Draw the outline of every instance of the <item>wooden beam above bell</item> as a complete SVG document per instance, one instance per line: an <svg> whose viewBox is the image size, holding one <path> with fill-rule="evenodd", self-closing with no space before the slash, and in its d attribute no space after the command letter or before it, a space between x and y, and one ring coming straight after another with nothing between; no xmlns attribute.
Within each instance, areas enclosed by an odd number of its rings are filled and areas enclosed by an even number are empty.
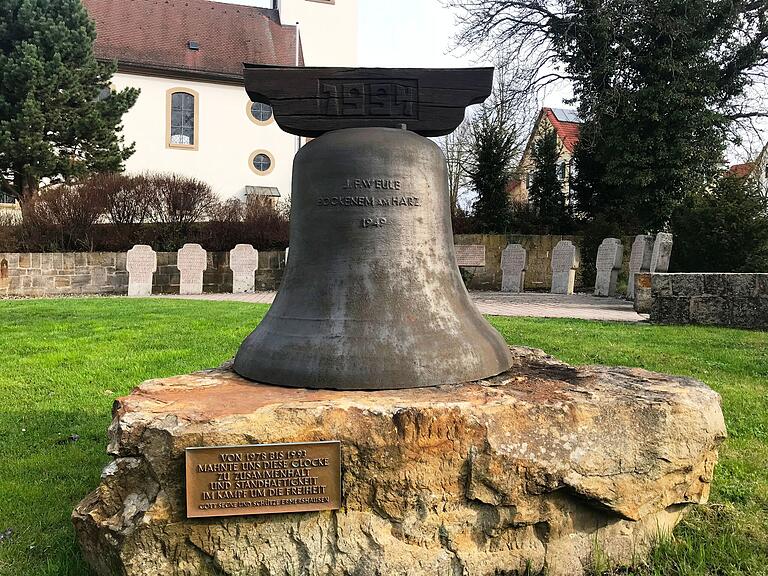
<svg viewBox="0 0 768 576"><path fill-rule="evenodd" d="M252 101L270 105L273 109L276 121L284 131L296 135L314 138L333 130L377 127L404 128L426 137L442 136L454 131L464 119L466 107L483 102L491 93L494 68L452 69L282 67L264 66L245 64L244 75L246 89Z"/></svg>

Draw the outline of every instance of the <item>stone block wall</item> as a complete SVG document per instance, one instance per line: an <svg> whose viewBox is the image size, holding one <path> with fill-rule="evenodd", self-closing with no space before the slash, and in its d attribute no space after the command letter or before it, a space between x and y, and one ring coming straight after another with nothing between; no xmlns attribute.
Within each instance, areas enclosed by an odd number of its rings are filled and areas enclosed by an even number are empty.
<svg viewBox="0 0 768 576"><path fill-rule="evenodd" d="M96 252L98 253L0 253L0 296L39 296L113 294L127 293L128 275L125 268L126 253L119 253Z"/></svg>
<svg viewBox="0 0 768 576"><path fill-rule="evenodd" d="M652 274L643 272L635 274L634 279L635 283L634 296L634 310L640 314L650 314L653 305L652 284Z"/></svg>
<svg viewBox="0 0 768 576"><path fill-rule="evenodd" d="M125 295L128 291L128 273L126 269L126 253L101 252L97 253L0 253L0 296L13 296L36 297L67 295ZM209 252L207 266L203 280L203 292L232 292L232 273L229 267L229 252ZM284 270L284 251L267 251L259 253L259 269L256 273L256 290L275 290L279 285ZM158 268L153 278L153 294L171 293L179 293L179 272L176 266L177 252L157 252Z"/></svg>
<svg viewBox="0 0 768 576"><path fill-rule="evenodd" d="M207 267L203 275L203 293L228 293L232 292L233 275L229 267L229 252L207 252ZM284 251L259 251L259 268L256 272L256 291L272 291L278 288L283 274L285 263ZM158 268L153 278L153 294L178 294L180 286L180 273L176 266L177 260L177 252L157 252Z"/></svg>
<svg viewBox="0 0 768 576"><path fill-rule="evenodd" d="M768 328L768 274L750 273L737 274L717 273L691 273L687 274L652 274L651 279L651 289L653 301L650 321L663 324L689 324L712 325L752 328Z"/></svg>
<svg viewBox="0 0 768 576"><path fill-rule="evenodd" d="M475 290L490 290L497 291L501 289L502 274L501 265L501 253L508 244L520 244L527 250L527 268L525 278L525 291L550 291L552 281L551 262L552 252L560 240L569 240L576 244L578 261L581 261L580 250L582 238L577 236L551 235L454 235L454 244L484 244L486 248L486 266L481 268L467 268L462 271L469 288ZM620 277L625 281L628 273L632 239L622 238L624 249L622 273ZM583 286L582 270L581 265L576 271L575 286L576 290L592 290L593 286Z"/></svg>
<svg viewBox="0 0 768 576"><path fill-rule="evenodd" d="M486 251L486 265L482 267L474 267L462 268L462 274L469 289L477 290L500 290L502 277L501 266L501 254L508 244L506 235L476 235L454 235L454 245L485 245Z"/></svg>
<svg viewBox="0 0 768 576"><path fill-rule="evenodd" d="M502 274L501 267L501 253L508 244L520 244L527 250L527 269L525 279L525 290L549 292L552 283L551 262L552 252L560 240L571 240L577 248L577 256L581 264L581 248L582 240L581 236L556 235L454 235L454 244L484 244L486 248L486 266L481 268L471 268L463 269L463 274L469 288L473 290L490 290L497 291L501 289ZM623 255L622 269L619 275L619 285L625 284L628 277L630 256L634 237L622 237ZM585 286L583 282L583 270L581 266L576 270L575 287L576 291L591 291L595 286Z"/></svg>

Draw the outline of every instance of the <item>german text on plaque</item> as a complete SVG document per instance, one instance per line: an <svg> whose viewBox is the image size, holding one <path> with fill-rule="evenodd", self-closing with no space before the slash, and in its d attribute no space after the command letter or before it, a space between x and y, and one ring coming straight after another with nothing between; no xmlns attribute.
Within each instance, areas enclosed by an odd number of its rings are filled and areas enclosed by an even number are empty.
<svg viewBox="0 0 768 576"><path fill-rule="evenodd" d="M323 442L191 448L186 449L186 494L188 518L316 511L339 509L341 504L340 443L336 441Z"/></svg>

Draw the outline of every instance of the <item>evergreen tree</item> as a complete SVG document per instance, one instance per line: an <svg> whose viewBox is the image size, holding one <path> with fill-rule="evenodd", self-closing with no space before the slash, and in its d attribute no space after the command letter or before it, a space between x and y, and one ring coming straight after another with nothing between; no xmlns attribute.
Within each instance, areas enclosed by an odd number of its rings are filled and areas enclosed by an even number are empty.
<svg viewBox="0 0 768 576"><path fill-rule="evenodd" d="M563 190L563 184L557 173L561 150L561 145L554 129L549 128L534 141L532 153L533 166L532 171L532 182L528 193L530 201L535 211L538 225L542 233L565 233L569 225L569 215Z"/></svg>
<svg viewBox="0 0 768 576"><path fill-rule="evenodd" d="M700 194L688 197L674 212L672 220L672 229L675 235L675 251L673 255L673 264L676 270L695 272L768 272L768 202L758 191L756 179L727 176L721 178L712 189Z"/></svg>
<svg viewBox="0 0 768 576"><path fill-rule="evenodd" d="M580 37L571 43L576 55L572 67L582 73L588 80L576 90L580 101L580 115L585 119L576 156L578 179L576 188L580 209L593 218L599 215L621 224L627 232L657 231L667 225L674 210L688 194L700 194L723 168L726 134L731 122L728 105L744 91L747 81L739 70L764 51L759 38L749 47L739 47L733 40L734 31L743 25L739 4L717 0L670 0L629 6L626 1L612 0L621 13L617 15L611 10L585 10L582 16L583 25L598 34Z"/></svg>
<svg viewBox="0 0 768 576"><path fill-rule="evenodd" d="M125 147L119 134L122 115L135 103L138 93L136 89L127 89L104 96L109 87L109 81L116 68L114 64L97 62L93 52L96 30L80 0L0 0L0 187L23 203L36 191L43 180L53 183L70 181L92 172L121 170L124 162L133 152L133 145Z"/></svg>
<svg viewBox="0 0 768 576"><path fill-rule="evenodd" d="M468 151L465 170L469 187L476 197L473 207L473 215L478 228L485 233L507 233L512 224L512 209L508 188L516 158L521 148L520 120L530 103L519 96L516 86L517 79L509 73L508 58L501 57L497 60L492 94L477 110L470 121L466 147Z"/></svg>
<svg viewBox="0 0 768 576"><path fill-rule="evenodd" d="M473 160L468 172L471 185L477 196L474 206L474 214L479 227L485 233L506 233L510 225L511 213L510 199L507 188L512 172L512 164L516 148L516 132L502 122L497 121L490 108L485 108L473 122L471 130L471 149Z"/></svg>

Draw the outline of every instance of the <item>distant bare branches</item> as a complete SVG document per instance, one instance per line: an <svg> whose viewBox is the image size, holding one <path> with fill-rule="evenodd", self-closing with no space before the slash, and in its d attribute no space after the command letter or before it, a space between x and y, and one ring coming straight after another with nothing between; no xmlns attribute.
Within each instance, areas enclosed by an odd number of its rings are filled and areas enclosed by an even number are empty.
<svg viewBox="0 0 768 576"><path fill-rule="evenodd" d="M522 88L518 79L513 72L509 57L505 53L496 57L493 89L489 98L482 104L469 110L466 119L455 132L437 141L447 159L449 187L452 212L456 216L459 207L470 205L477 192L476 187L472 185L473 174L476 178L477 166L479 161L477 157L478 141L485 138L490 131L500 127L507 154L502 162L505 178L513 171L525 144L530 128L531 119L535 117L536 102L531 93Z"/></svg>
<svg viewBox="0 0 768 576"><path fill-rule="evenodd" d="M457 11L461 27L455 39L457 46L479 50L488 55L503 54L510 74L516 78L514 90L521 93L536 93L555 82L570 80L570 76L563 68L563 55L556 42L556 31L567 30L576 14L568 2L537 0L516 1L512 0L443 0L443 4Z"/></svg>
<svg viewBox="0 0 768 576"><path fill-rule="evenodd" d="M456 215L461 205L461 197L466 194L467 182L467 176L465 170L465 166L469 158L470 150L469 136L470 132L470 121L466 119L453 133L436 140L446 159L448 170L448 185L452 215Z"/></svg>

